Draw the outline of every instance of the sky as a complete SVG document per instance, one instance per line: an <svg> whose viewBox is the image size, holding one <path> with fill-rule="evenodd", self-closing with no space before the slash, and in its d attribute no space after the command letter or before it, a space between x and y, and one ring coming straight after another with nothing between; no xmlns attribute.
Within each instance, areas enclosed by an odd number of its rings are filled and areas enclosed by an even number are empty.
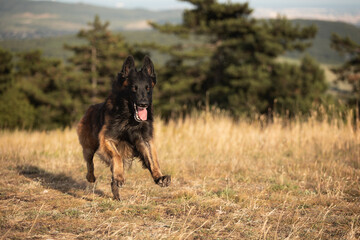
<svg viewBox="0 0 360 240"><path fill-rule="evenodd" d="M360 24L360 0L248 0L250 7L254 9L254 16L269 18L276 17L278 14L285 15L290 19L295 18L309 18L323 20L343 21L355 24ZM52 1L75 3L83 3L114 8L143 8L153 10L182 9L191 7L191 5L187 3L175 0L49 0ZM230 2L245 2L242 0L233 0ZM219 2L225 2L230 0L219 0Z"/></svg>
<svg viewBox="0 0 360 240"><path fill-rule="evenodd" d="M285 8L340 8L352 10L355 8L360 11L360 0L248 0L251 7L256 8L272 8L276 9ZM79 3L79 2L97 5L110 7L127 8L144 8L154 10L161 10L185 8L191 6L187 3L175 0L49 0L52 1ZM230 2L245 2L242 0L233 0ZM229 0L219 0L219 2L225 2Z"/></svg>

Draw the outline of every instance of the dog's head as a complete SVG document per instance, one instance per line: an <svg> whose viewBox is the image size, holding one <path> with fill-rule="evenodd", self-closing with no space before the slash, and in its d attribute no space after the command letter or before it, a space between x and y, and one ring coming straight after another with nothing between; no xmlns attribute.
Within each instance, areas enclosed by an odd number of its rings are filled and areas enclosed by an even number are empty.
<svg viewBox="0 0 360 240"><path fill-rule="evenodd" d="M118 75L116 84L118 89L119 88L127 93L128 99L130 104L133 109L134 113L134 117L136 121L141 122L147 120L148 116L148 110L151 106L152 102L152 91L156 83L156 75L154 70L154 66L151 60L148 56L144 56L143 65L140 71L136 71L134 59L132 56L128 56L124 63L121 71Z"/></svg>

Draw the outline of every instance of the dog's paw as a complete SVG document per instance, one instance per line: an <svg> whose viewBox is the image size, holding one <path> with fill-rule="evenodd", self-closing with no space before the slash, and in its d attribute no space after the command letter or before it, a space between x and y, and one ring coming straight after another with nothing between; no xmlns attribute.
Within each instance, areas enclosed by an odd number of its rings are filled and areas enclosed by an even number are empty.
<svg viewBox="0 0 360 240"><path fill-rule="evenodd" d="M155 183L162 187L166 187L170 185L171 181L171 176L167 175L166 175L164 176L163 176L159 178L155 181Z"/></svg>
<svg viewBox="0 0 360 240"><path fill-rule="evenodd" d="M120 197L119 189L113 190L115 189L112 189L113 195L113 199L119 201L121 200Z"/></svg>
<svg viewBox="0 0 360 240"><path fill-rule="evenodd" d="M86 176L87 181L91 183L94 183L96 180L96 176L95 178L94 174L92 174L88 173Z"/></svg>
<svg viewBox="0 0 360 240"><path fill-rule="evenodd" d="M113 195L114 200L120 200L120 188L124 183L126 181L122 180L122 181L113 180L111 183L111 187Z"/></svg>

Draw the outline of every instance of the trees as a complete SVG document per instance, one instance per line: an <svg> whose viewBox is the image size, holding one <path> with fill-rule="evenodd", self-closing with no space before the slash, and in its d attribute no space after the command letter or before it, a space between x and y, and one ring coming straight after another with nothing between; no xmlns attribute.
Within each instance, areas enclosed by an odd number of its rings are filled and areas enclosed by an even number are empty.
<svg viewBox="0 0 360 240"><path fill-rule="evenodd" d="M229 111L235 116L245 115L283 113L293 115L310 112L314 102L321 103L327 87L324 78L324 73L316 63L307 56L299 65L279 62L277 58L287 51L301 51L310 45L310 39L317 33L314 27L299 27L280 17L272 20L258 20L251 17L252 10L247 4L231 3L219 3L215 0L186 0L194 5L193 9L184 11L183 23L178 25L167 24L163 25L152 23L153 27L164 33L174 34L187 40L173 46L165 46L158 44L145 44L146 49L156 49L171 56L165 65L156 68L160 80L154 95L154 103L158 112L165 117L178 116L194 109L210 104ZM103 24L97 15L93 22L89 23L89 28L79 31L78 37L84 40L84 44L76 46L65 45L65 49L74 52L67 65L56 59L45 59L38 50L19 54L14 59L11 53L0 49L0 127L40 128L44 129L69 126L82 115L89 103L101 102L107 95L111 86L111 80L117 74L124 59L131 54L139 61L145 54L126 43L120 34L115 34L108 30L109 22ZM347 75L352 79L356 79L357 73Z"/></svg>
<svg viewBox="0 0 360 240"><path fill-rule="evenodd" d="M343 54L347 54L349 60L345 62L342 66L338 67L332 69L337 76L337 81L344 81L348 83L352 86L352 95L349 100L350 104L354 105L359 104L360 98L360 44L356 43L348 37L341 37L337 34L333 34L331 38L331 47L339 52Z"/></svg>
<svg viewBox="0 0 360 240"><path fill-rule="evenodd" d="M174 63L180 69L184 79L189 82L187 86L201 86L180 90L183 95L195 94L200 96L200 100L204 103L207 96L211 104L230 111L233 115L238 116L242 114L250 115L254 113L266 113L273 110L274 101L280 96L286 103L282 106L291 109L296 109L294 105L301 105L304 98L299 98L294 92L298 89L288 89L280 94L280 90L292 85L300 85L296 81L308 81L304 79L296 79L291 76L302 69L298 66L290 66L279 63L276 59L287 51L301 51L310 45L309 39L315 36L317 30L314 26L306 27L294 26L284 18L280 18L269 20L256 20L250 16L252 12L247 3L219 3L215 0L185 0L194 5L194 9L184 11L183 23L179 25L164 25L152 24L154 28L164 33L175 34L183 37L194 35L203 37L203 44L186 48L187 52L180 55L170 51L171 59L167 64ZM319 99L326 89L326 85L323 74L316 74L316 80L301 84L302 88L302 96L311 101ZM174 73L170 77L164 74L163 81L171 81L179 72L170 71ZM316 93L311 91L313 82L321 86ZM194 78L190 73L194 73L189 69L196 69L197 76L205 76L200 78ZM312 64L315 72L320 71L316 65ZM283 81L278 81L278 77L282 77ZM303 64L310 63L307 59Z"/></svg>
<svg viewBox="0 0 360 240"><path fill-rule="evenodd" d="M12 83L12 78L13 78L12 74L13 68L12 59L13 57L11 53L5 50L0 48L0 94L4 92Z"/></svg>
<svg viewBox="0 0 360 240"><path fill-rule="evenodd" d="M35 119L32 128L47 129L69 126L72 124L76 117L74 111L76 99L71 94L69 81L72 81L68 77L65 67L60 60L54 59L47 59L43 57L41 52L37 50L33 51L18 54L18 60L15 65L17 70L15 74L16 82L16 87L25 95L29 102L36 110Z"/></svg>
<svg viewBox="0 0 360 240"><path fill-rule="evenodd" d="M32 126L35 119L35 111L24 94L19 91L16 87L14 81L14 70L13 55L9 52L0 48L0 114L0 128L10 128L12 129L18 127L27 128Z"/></svg>
<svg viewBox="0 0 360 240"><path fill-rule="evenodd" d="M72 97L69 92L66 75L64 68L59 60L52 60L43 58L40 51L33 51L21 53L17 55L17 60L15 61L10 53L1 49L1 57L6 56L6 60L0 66L1 71L0 76L1 79L7 79L6 86L2 88L0 99L0 113L0 127L13 128L29 128L48 129L58 127L70 126L74 120L73 109L74 109Z"/></svg>
<svg viewBox="0 0 360 240"><path fill-rule="evenodd" d="M10 52L0 49L0 128L20 128L49 129L70 126L82 115L90 102L100 102L107 96L111 86L111 79L120 71L122 61L131 53L137 59L142 59L145 54L134 49L125 43L121 35L113 34L107 29L110 23L101 23L100 19L96 16L93 23L89 23L90 29L82 30L78 33L79 37L86 40L86 44L79 46L65 46L65 48L74 52L74 56L69 59L70 64L64 65L60 60L44 58L41 52L36 50L17 54L15 59Z"/></svg>
<svg viewBox="0 0 360 240"><path fill-rule="evenodd" d="M201 88L201 84L205 78L205 74L207 67L206 59L207 53L198 51L192 46L184 45L186 46L178 45L170 47L158 46L151 44L151 48L159 50L163 53L169 54L171 57L164 65L157 68L156 70L160 80L154 93L154 104L158 113L164 118L177 117L182 114L186 114L202 100L200 88ZM190 50L186 48L192 48Z"/></svg>
<svg viewBox="0 0 360 240"><path fill-rule="evenodd" d="M305 114L310 112L315 104L319 105L323 103L323 96L328 87L324 80L325 79L324 72L316 62L308 56L305 56L301 61L299 65L285 63L281 64L275 64L271 76L271 80L272 84L268 91L269 95L267 98L270 99L270 108L275 110L278 113L294 116L297 114Z"/></svg>
<svg viewBox="0 0 360 240"><path fill-rule="evenodd" d="M142 59L145 54L136 50L126 43L121 35L112 33L108 28L109 26L109 22L102 23L99 16L95 16L94 21L88 23L89 29L82 29L77 33L78 38L85 40L85 44L78 46L65 45L65 49L72 51L75 54L69 60L75 68L75 70L79 70L81 74L77 76L78 86L84 99L83 99L85 103L95 103L103 100L107 95L111 85L111 81L119 71L121 67L120 64L127 56L131 54L137 59Z"/></svg>

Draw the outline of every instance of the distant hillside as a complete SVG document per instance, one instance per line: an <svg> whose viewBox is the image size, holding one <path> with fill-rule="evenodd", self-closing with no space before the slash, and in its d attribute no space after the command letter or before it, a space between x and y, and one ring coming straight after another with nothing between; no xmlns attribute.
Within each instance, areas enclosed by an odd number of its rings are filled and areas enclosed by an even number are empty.
<svg viewBox="0 0 360 240"><path fill-rule="evenodd" d="M92 20L97 13L103 21L109 21L112 30L130 30L143 29L148 27L145 21L152 20L160 23L167 22L178 22L181 18L181 10L157 11L152 11L141 9L114 9L89 5L79 3L77 4L70 4L46 1L10 0L0 0L0 39L15 39L34 38L56 36L73 33L86 26L86 23Z"/></svg>
<svg viewBox="0 0 360 240"><path fill-rule="evenodd" d="M73 54L69 51L63 49L64 44L75 45L79 45L85 42L74 35L63 35L65 36L50 37L34 39L8 39L0 41L0 47L7 49L13 52L21 52L33 49L39 49L43 51L44 56L52 58L60 58L65 61ZM176 36L163 34L156 31L123 31L120 33L124 36L125 40L131 44L146 42L160 42L165 45L170 45L178 43L180 41ZM154 56L157 63L164 63L166 57L153 51L152 56Z"/></svg>
<svg viewBox="0 0 360 240"><path fill-rule="evenodd" d="M316 38L313 40L313 44L311 48L307 49L306 52L315 58L319 61L324 63L335 64L343 62L346 58L346 56L342 56L330 48L330 38L332 33L336 33L342 36L348 36L356 42L360 43L360 28L354 25L342 22L336 22L313 20L307 20L300 19L296 20L292 20L292 22L301 26L307 26L313 24L317 26L318 30ZM302 55L294 53L290 53L286 56L294 58L298 58Z"/></svg>
<svg viewBox="0 0 360 240"><path fill-rule="evenodd" d="M44 50L45 55L64 58L70 55L62 50L63 42L74 41L73 37L63 35L73 35L82 28L86 27L86 23L92 20L97 13L104 22L106 20L110 22L110 29L117 31L124 31L125 36L129 36L128 40L132 42L136 42L151 41L156 41L164 43L174 41L174 37L162 34L150 33L145 33L141 31L134 32L134 30L143 30L147 28L146 21L151 20L161 23L168 22L176 23L180 22L182 13L180 10L158 11L152 11L141 9L116 9L80 4L70 4L45 1L11 0L0 0L0 46L16 51L22 51L36 47ZM321 62L329 64L338 64L344 61L346 56L342 56L330 48L330 39L331 33L335 32L342 36L349 36L355 41L360 43L360 28L353 25L341 22L335 22L312 20L292 20L292 22L305 26L306 25L314 24L318 26L318 33L313 42L313 46L305 52ZM298 58L301 56L296 53L288 53L285 57ZM132 31L130 35L128 30ZM44 37L48 39L39 39ZM55 37L62 36L58 39Z"/></svg>

